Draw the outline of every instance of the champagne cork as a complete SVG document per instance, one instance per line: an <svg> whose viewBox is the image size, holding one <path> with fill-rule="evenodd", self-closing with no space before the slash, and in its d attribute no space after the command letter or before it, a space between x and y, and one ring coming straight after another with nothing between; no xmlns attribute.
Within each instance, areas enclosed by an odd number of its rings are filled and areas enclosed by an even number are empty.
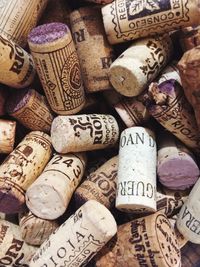
<svg viewBox="0 0 200 267"><path fill-rule="evenodd" d="M42 132L37 131L33 131L26 135L25 137L5 160L0 167L0 212L11 213L17 213L22 209L25 202L25 192L30 185L40 174L49 160L51 156L51 150L52 152L50 137L46 134Z"/></svg>
<svg viewBox="0 0 200 267"><path fill-rule="evenodd" d="M156 195L157 205L157 209L158 211L162 211L167 217L170 217L178 213L180 209L183 205L184 203L187 199L189 195L190 191L188 190L171 190L162 186L158 186Z"/></svg>
<svg viewBox="0 0 200 267"><path fill-rule="evenodd" d="M0 37L0 82L9 86L16 88L23 88L29 86L33 81L35 74L35 68L31 55L30 55L23 49L12 41L8 39L5 35L1 34Z"/></svg>
<svg viewBox="0 0 200 267"><path fill-rule="evenodd" d="M136 41L115 60L112 64L109 71L109 78L111 83L116 90L121 94L129 97L136 96L142 93L146 87L148 83L155 79L163 67L167 64L171 57L173 48L172 46L172 42L168 34L160 36L146 38Z"/></svg>
<svg viewBox="0 0 200 267"><path fill-rule="evenodd" d="M162 82L161 84L153 83L149 86L148 93L146 96L145 104L149 112L158 122L187 146L199 154L200 148L200 134L199 134L194 114L192 108L187 100L185 96L182 88L178 82L174 79L170 79L170 80Z"/></svg>
<svg viewBox="0 0 200 267"><path fill-rule="evenodd" d="M107 34L108 39L111 44L115 44L139 38L171 31L183 27L200 24L200 15L199 0L189 0L163 1L148 0L146 1L120 0L116 0L110 4L109 4L102 8L102 12L105 30Z"/></svg>
<svg viewBox="0 0 200 267"><path fill-rule="evenodd" d="M179 69L182 82L185 95L187 99L192 106L195 113L195 115L198 127L200 130L200 117L199 119L200 114L200 110L199 106L200 106L199 96L200 92L199 88L200 80L200 69L199 65L200 59L200 47L198 46L190 50L185 53L184 54L178 64Z"/></svg>
<svg viewBox="0 0 200 267"><path fill-rule="evenodd" d="M113 216L103 205L93 200L87 202L80 208L63 224L59 227L57 231L52 234L41 246L39 250L34 255L30 263L30 267L49 266L47 267L62 266L85 266L98 251L115 235L117 230L117 226Z"/></svg>
<svg viewBox="0 0 200 267"><path fill-rule="evenodd" d="M190 193L188 198L185 202L180 211L178 215L177 223L177 227L181 234L187 239L193 243L198 244L200 244L200 210L199 206L200 196L200 180L198 180Z"/></svg>
<svg viewBox="0 0 200 267"><path fill-rule="evenodd" d="M35 252L37 248L36 248L25 243L21 238L19 226L7 221L3 220L0 219L0 266L4 267L9 266L7 267L16 266L22 266L26 267L30 265L29 264L31 258Z"/></svg>
<svg viewBox="0 0 200 267"><path fill-rule="evenodd" d="M0 3L0 33L6 35L8 39L12 40L22 47L25 47L27 43L27 38L28 34L32 28L36 26L37 23L47 4L48 0L16 0L14 1L10 0L4 1L6 0L1 0Z"/></svg>
<svg viewBox="0 0 200 267"><path fill-rule="evenodd" d="M110 209L114 204L115 199L116 195L116 182L118 167L118 156L116 156L107 161L95 171L89 175L86 179L76 190L74 195L77 206L80 206L87 201L92 199L97 201L104 205L106 208Z"/></svg>
<svg viewBox="0 0 200 267"><path fill-rule="evenodd" d="M176 236L175 232L168 219L164 214L158 212L154 214L141 218L140 218L119 226L117 230L117 237L115 240L113 239L106 245L98 255L96 262L96 267L131 267L152 266L167 267L171 266L176 267L180 267L181 258L179 245Z"/></svg>
<svg viewBox="0 0 200 267"><path fill-rule="evenodd" d="M80 111L84 105L85 101L83 85L82 85L80 69L78 58L69 27L62 23L50 23L48 24L40 25L31 31L28 38L28 42L36 67L40 79L48 101L53 111L58 114L67 115L76 113Z"/></svg>
<svg viewBox="0 0 200 267"><path fill-rule="evenodd" d="M14 147L15 139L16 127L16 123L15 121L7 120L0 119L0 153L3 153L8 154L12 152Z"/></svg>
<svg viewBox="0 0 200 267"><path fill-rule="evenodd" d="M84 84L85 88L88 93L110 89L111 87L109 80L108 74L109 68L114 59L114 53L113 49L107 40L103 25L101 12L100 8L94 7L84 7L74 11L70 15L70 19L71 23L72 31L76 45L78 54L80 61L81 70Z"/></svg>
<svg viewBox="0 0 200 267"><path fill-rule="evenodd" d="M119 130L117 122L114 117L110 115L98 114L91 114L87 115L61 116L56 117L53 121L51 129L51 133L52 143L55 150L60 153L77 152L88 151L92 150L101 149L114 145L118 140Z"/></svg>
<svg viewBox="0 0 200 267"><path fill-rule="evenodd" d="M159 134L158 147L157 175L160 182L161 183L168 188L176 190L183 190L190 187L195 184L200 175L200 171L194 156L192 152L189 151L187 147L168 132L166 131Z"/></svg>
<svg viewBox="0 0 200 267"><path fill-rule="evenodd" d="M200 246L196 244L194 244L190 242L188 242L183 248L181 251L181 266L184 267L196 267L200 266Z"/></svg>
<svg viewBox="0 0 200 267"><path fill-rule="evenodd" d="M122 211L129 212L156 212L156 146L154 133L150 130L146 128L142 127L132 127L124 130L121 135L120 139L119 152L119 163L117 181L117 187L116 208Z"/></svg>
<svg viewBox="0 0 200 267"><path fill-rule="evenodd" d="M7 102L7 111L9 115L15 118L23 125L27 128L36 131L50 132L52 122L54 117L53 113L50 108L45 97L37 92L36 90L32 89L26 89L28 88L17 91L12 94L11 94Z"/></svg>
<svg viewBox="0 0 200 267"><path fill-rule="evenodd" d="M182 48L183 51L185 52L195 47L200 45L200 26L196 26L198 27L187 27L183 29L180 32L180 44Z"/></svg>
<svg viewBox="0 0 200 267"><path fill-rule="evenodd" d="M82 177L84 173L86 162L86 156L80 153L63 155L55 154L51 160L47 165L41 175L37 179L28 189L26 193L26 204L33 214L43 219L53 220L61 216L66 210L71 199L73 193L80 182Z"/></svg>
<svg viewBox="0 0 200 267"><path fill-rule="evenodd" d="M29 211L26 211L26 212L19 214L19 225L22 238L27 244L37 246L39 246L59 227L58 223L54 220L45 220L37 217Z"/></svg>

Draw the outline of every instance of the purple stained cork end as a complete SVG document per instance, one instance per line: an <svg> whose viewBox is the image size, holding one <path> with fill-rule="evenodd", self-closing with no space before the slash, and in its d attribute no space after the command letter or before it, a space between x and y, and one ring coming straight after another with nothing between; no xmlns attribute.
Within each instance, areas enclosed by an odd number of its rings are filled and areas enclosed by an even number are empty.
<svg viewBox="0 0 200 267"><path fill-rule="evenodd" d="M30 32L28 37L28 41L33 43L36 44L41 44L50 43L55 41L61 38L66 35L69 31L69 29L67 25L62 23L47 23L49 24L44 24L39 26L35 28Z"/></svg>

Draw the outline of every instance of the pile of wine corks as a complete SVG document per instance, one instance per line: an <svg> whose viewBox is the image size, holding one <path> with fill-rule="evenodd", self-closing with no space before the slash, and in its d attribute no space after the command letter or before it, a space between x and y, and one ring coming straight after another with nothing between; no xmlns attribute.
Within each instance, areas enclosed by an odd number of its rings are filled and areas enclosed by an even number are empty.
<svg viewBox="0 0 200 267"><path fill-rule="evenodd" d="M0 191L0 267L148 267L200 267L200 60L200 6L198 0L155 1L117 0L7 0L0 0Z"/></svg>

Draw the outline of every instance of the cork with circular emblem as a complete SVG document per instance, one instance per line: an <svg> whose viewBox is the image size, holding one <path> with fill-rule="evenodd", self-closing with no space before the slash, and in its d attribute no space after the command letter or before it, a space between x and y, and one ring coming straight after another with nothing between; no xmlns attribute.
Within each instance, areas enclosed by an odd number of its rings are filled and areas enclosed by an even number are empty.
<svg viewBox="0 0 200 267"><path fill-rule="evenodd" d="M80 111L83 107L85 103L84 89L83 87L78 58L70 30L66 24L60 23L49 23L47 24L41 25L35 28L29 33L28 42L36 67L38 74L47 98L52 110L57 114L66 115L74 114Z"/></svg>
<svg viewBox="0 0 200 267"><path fill-rule="evenodd" d="M172 267L180 267L181 258L179 245L176 236L175 232L168 219L164 214L157 212L155 214L140 218L119 226L117 232L117 237L109 242L102 250L98 256L96 260L96 266L99 267L120 267L124 266L129 267L153 266Z"/></svg>
<svg viewBox="0 0 200 267"><path fill-rule="evenodd" d="M75 202L76 202L76 206L80 206L87 201L92 199L97 201L99 202L109 209L113 207L116 195L116 182L118 167L118 156L115 156L107 161L96 170L97 171L92 172L76 190L74 194Z"/></svg>
<svg viewBox="0 0 200 267"><path fill-rule="evenodd" d="M23 205L25 202L25 192L30 185L40 175L51 156L52 151L51 140L49 136L45 133L38 131L33 131L26 135L24 139L20 142L16 148L12 151L1 165L0 168L0 212L9 213L16 213L23 209Z"/></svg>
<svg viewBox="0 0 200 267"><path fill-rule="evenodd" d="M25 211L25 212L19 214L19 224L21 236L24 241L28 244L30 245L39 246L59 227L58 221L57 223L56 220L47 220L39 218L29 211Z"/></svg>
<svg viewBox="0 0 200 267"><path fill-rule="evenodd" d="M73 11L70 15L71 26L80 62L81 69L85 90L89 93L110 89L111 87L108 76L109 68L115 58L114 51L111 45L108 43L104 29L103 24L100 8L98 7L93 7L82 7L77 10Z"/></svg>
<svg viewBox="0 0 200 267"><path fill-rule="evenodd" d="M16 127L16 123L15 121L0 119L0 153L3 153L8 154L12 152L14 147L15 139Z"/></svg>
<svg viewBox="0 0 200 267"><path fill-rule="evenodd" d="M86 162L86 155L83 153L69 153L65 155L63 154L55 154L47 165L42 173L30 186L27 190L26 195L26 204L33 214L43 219L47 219L52 220L57 218L61 216L66 210L73 194L76 188L80 182L83 176L85 170Z"/></svg>
<svg viewBox="0 0 200 267"><path fill-rule="evenodd" d="M15 118L23 125L27 128L36 131L50 132L51 124L53 120L54 116L53 112L50 108L45 96L42 95L35 90L30 88L30 89L26 88L15 92L11 93L9 98L6 104L6 108L9 115Z"/></svg>
<svg viewBox="0 0 200 267"><path fill-rule="evenodd" d="M35 66L31 55L26 52L25 50L5 36L6 35L2 34L0 36L0 82L11 87L16 88L23 88L29 86L33 81L35 74Z"/></svg>
<svg viewBox="0 0 200 267"><path fill-rule="evenodd" d="M8 221L0 219L0 266L6 267L6 266L10 267L11 266L30 266L28 265L32 257L37 249L38 248L27 244L26 243L22 238L20 232L19 226Z"/></svg>
<svg viewBox="0 0 200 267"><path fill-rule="evenodd" d="M63 116L59 116L54 119L52 124L51 131L51 137L53 146L56 151L60 153L77 152L87 151L106 148L107 147L112 146L117 142L119 134L119 128L116 119L112 115L102 114L82 114L84 115Z"/></svg>

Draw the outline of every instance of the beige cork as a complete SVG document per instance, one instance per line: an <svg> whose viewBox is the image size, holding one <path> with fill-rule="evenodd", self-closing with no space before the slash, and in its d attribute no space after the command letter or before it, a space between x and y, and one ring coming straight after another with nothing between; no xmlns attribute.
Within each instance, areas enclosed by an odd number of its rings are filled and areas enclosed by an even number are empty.
<svg viewBox="0 0 200 267"><path fill-rule="evenodd" d="M36 67L40 79L48 101L53 111L59 114L65 115L74 114L81 110L85 103L84 90L82 82L78 58L72 38L71 33L67 25L62 23L50 23L48 24L40 25L31 31L28 38L28 42Z"/></svg>
<svg viewBox="0 0 200 267"><path fill-rule="evenodd" d="M109 4L102 8L103 19L104 23L105 30L107 34L108 39L111 44L115 44L139 38L171 31L174 29L178 29L183 26L185 27L200 24L200 15L199 0L187 0L165 1L166 2L158 1L143 1L121 0L117 0L110 4Z"/></svg>
<svg viewBox="0 0 200 267"><path fill-rule="evenodd" d="M102 17L101 13L100 8L94 7L84 7L74 11L70 14L70 18L73 36L75 41L80 62L83 80L85 87L86 91L90 93L98 91L106 90L111 88L111 85L109 81L108 74L109 68L115 58L113 49L107 40L103 25Z"/></svg>
<svg viewBox="0 0 200 267"><path fill-rule="evenodd" d="M60 153L77 152L88 151L92 150L101 149L114 145L118 140L119 130L118 125L116 120L113 116L109 115L99 114L88 114L90 115L83 114L85 115L63 116L59 116L54 119L52 125L51 129L51 133L52 143L55 150Z"/></svg>
<svg viewBox="0 0 200 267"><path fill-rule="evenodd" d="M5 160L0 167L0 212L11 213L15 213L19 212L22 208L22 206L25 202L25 192L27 189L41 173L47 163L50 159L52 150L50 137L46 134L42 132L37 131L33 131L26 135L25 137Z"/></svg>
<svg viewBox="0 0 200 267"><path fill-rule="evenodd" d="M116 156L107 161L102 165L95 171L90 174L86 179L76 190L74 194L76 205L79 206L87 201L92 199L97 201L99 202L109 209L114 205L114 203L116 195L116 182L118 167L118 156Z"/></svg>
<svg viewBox="0 0 200 267"><path fill-rule="evenodd" d="M15 118L23 125L27 128L34 131L38 131L37 130L45 132L50 132L51 126L52 120L53 122L54 115L51 109L50 108L45 96L39 94L36 90L32 89L22 89L22 90L15 92L12 94L7 102L7 110L10 116L14 117Z"/></svg>
<svg viewBox="0 0 200 267"><path fill-rule="evenodd" d="M35 252L37 248L29 245L25 243L21 236L19 226L7 221L0 219L0 266L4 267L9 266L7 267L16 266L29 266L29 263L31 258Z"/></svg>
<svg viewBox="0 0 200 267"><path fill-rule="evenodd" d="M15 139L16 126L16 122L15 121L7 120L0 119L0 153L3 153L8 154L12 152L14 147Z"/></svg>
<svg viewBox="0 0 200 267"><path fill-rule="evenodd" d="M9 86L16 88L23 88L29 86L32 82L34 78L35 74L35 68L34 63L32 59L32 56L28 54L25 50L15 43L7 38L5 35L1 34L0 37L0 82Z"/></svg>
<svg viewBox="0 0 200 267"><path fill-rule="evenodd" d="M0 33L2 33L22 47L25 47L27 43L27 38L28 34L32 28L36 26L37 23L47 4L48 0L16 0L14 1L10 0L4 1L6 0L0 0Z"/></svg>
<svg viewBox="0 0 200 267"><path fill-rule="evenodd" d="M117 181L117 187L116 208L122 211L129 212L135 212L139 213L146 212L156 212L156 146L155 137L154 133L150 130L146 128L142 127L132 127L126 129L121 133L119 149L119 163Z"/></svg>
<svg viewBox="0 0 200 267"><path fill-rule="evenodd" d="M32 185L28 189L26 193L26 203L31 212L40 218L52 220L57 218L61 216L66 210L71 199L73 193L80 182L83 176L85 168L86 162L86 158L85 154L81 153L77 153L71 154L70 153L65 155L55 154L51 160L47 165L42 173Z"/></svg>
<svg viewBox="0 0 200 267"><path fill-rule="evenodd" d="M54 220L48 220L42 219L37 217L29 211L26 211L26 212L19 214L19 221L20 231L22 238L27 244L36 246L40 246L59 226L58 223Z"/></svg>
<svg viewBox="0 0 200 267"><path fill-rule="evenodd" d="M81 266L84 262L84 266L104 245L115 235L117 230L117 226L113 216L106 207L94 200L91 200L87 202L72 215L65 223L60 226L58 230L51 235L42 245L35 254L32 259L30 263L30 267L46 266L51 267L55 266L57 263L57 266Z"/></svg>
<svg viewBox="0 0 200 267"><path fill-rule="evenodd" d="M167 267L171 266L176 267L180 267L180 261L181 261L179 244L178 243L175 232L169 221L165 215L159 212L155 213L155 214L140 218L119 226L117 232L117 238L110 241L102 250L99 254L96 263L96 267L131 267L152 266Z"/></svg>
<svg viewBox="0 0 200 267"><path fill-rule="evenodd" d="M129 97L138 95L142 93L146 87L149 82L156 78L159 73L165 66L171 58L173 49L171 40L168 34L163 35L155 37L151 37L146 38L136 41L115 60L112 64L109 70L109 78L111 83L116 90L121 94Z"/></svg>
<svg viewBox="0 0 200 267"><path fill-rule="evenodd" d="M198 244L200 244L200 208L199 204L200 198L200 179L199 179L194 186L192 190L189 195L188 199L185 202L180 211L178 215L177 223L177 227L181 234L187 239L193 243Z"/></svg>

